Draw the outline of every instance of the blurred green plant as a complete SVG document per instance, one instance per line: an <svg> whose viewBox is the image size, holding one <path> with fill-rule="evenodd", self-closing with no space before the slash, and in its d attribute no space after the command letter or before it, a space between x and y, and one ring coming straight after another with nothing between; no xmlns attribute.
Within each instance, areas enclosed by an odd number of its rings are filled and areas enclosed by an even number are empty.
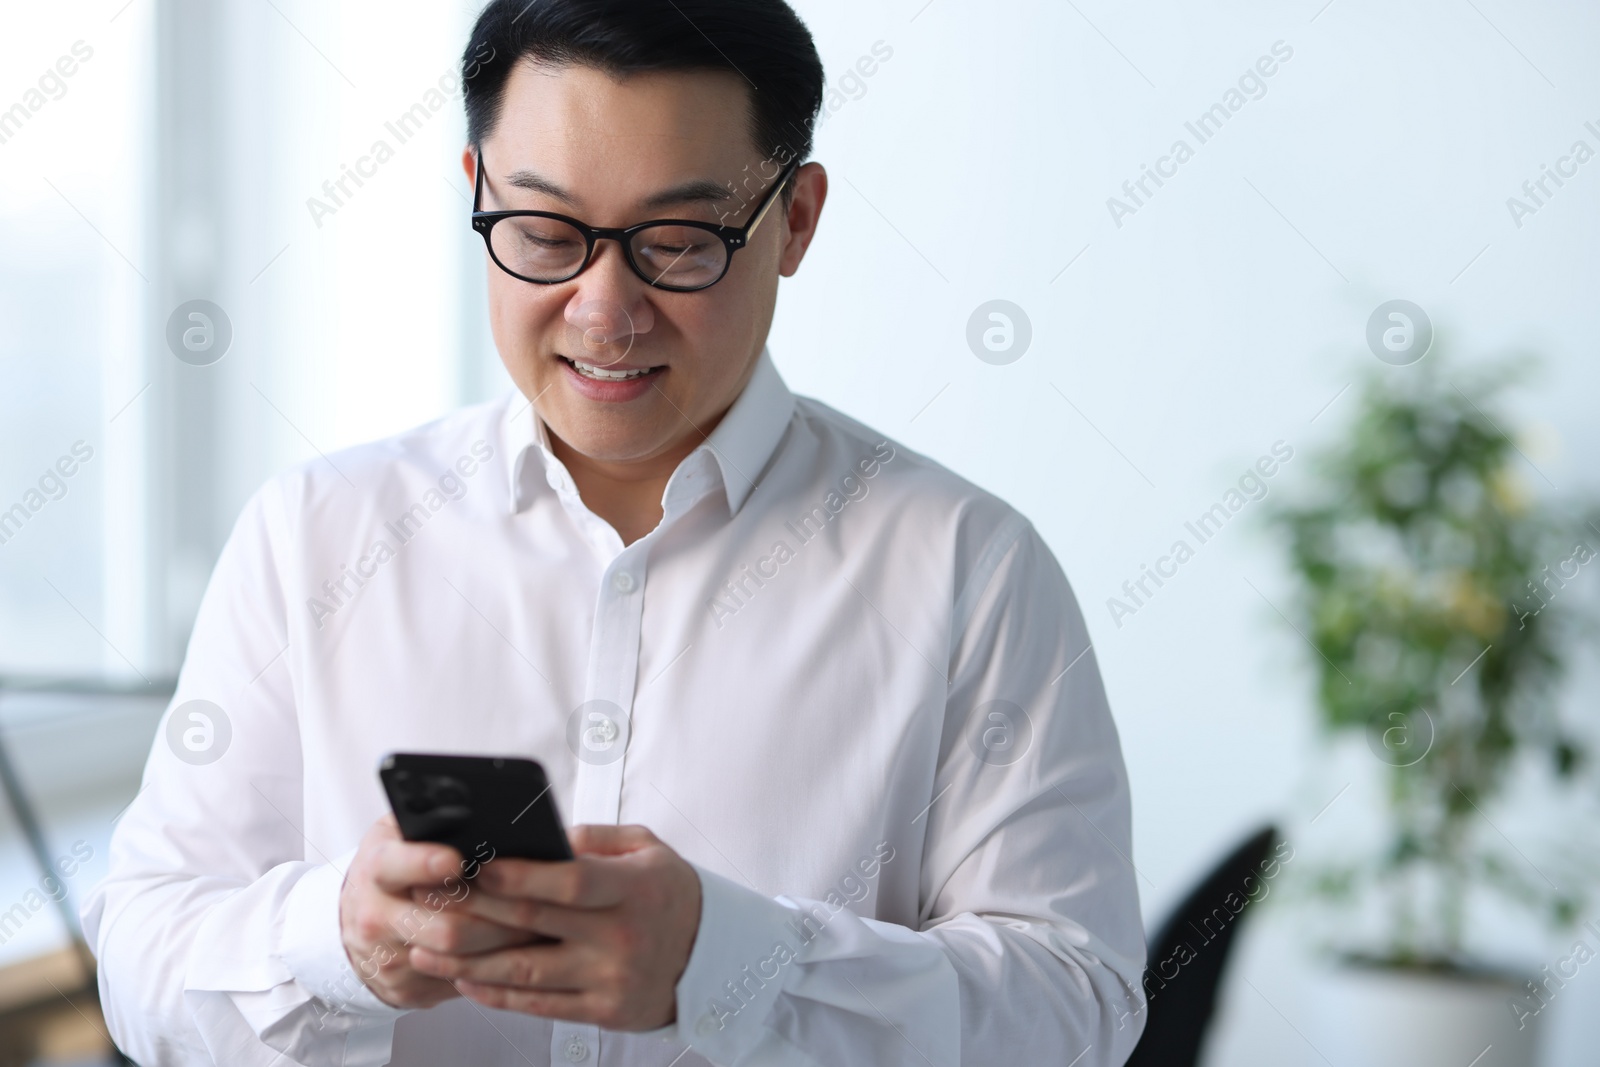
<svg viewBox="0 0 1600 1067"><path fill-rule="evenodd" d="M1462 966L1465 908L1474 886L1505 894L1562 928L1574 922L1587 897L1580 880L1548 881L1522 855L1501 853L1483 810L1502 790L1518 757L1530 757L1564 782L1586 770L1588 753L1555 712L1555 693L1569 639L1584 629L1569 586L1600 547L1600 526L1573 507L1538 502L1526 491L1520 473L1534 468L1502 430L1509 422L1497 404L1504 388L1520 376L1521 366L1500 366L1458 387L1443 379L1436 359L1404 371L1380 370L1365 380L1353 426L1338 443L1312 458L1313 497L1270 509L1269 523L1285 536L1298 589L1299 625L1319 654L1316 695L1325 734L1360 732L1387 769L1387 836L1378 852L1350 866L1322 869L1311 888L1318 897L1349 900L1371 891L1381 894L1389 927L1384 948L1365 958L1397 967L1452 969Z"/></svg>

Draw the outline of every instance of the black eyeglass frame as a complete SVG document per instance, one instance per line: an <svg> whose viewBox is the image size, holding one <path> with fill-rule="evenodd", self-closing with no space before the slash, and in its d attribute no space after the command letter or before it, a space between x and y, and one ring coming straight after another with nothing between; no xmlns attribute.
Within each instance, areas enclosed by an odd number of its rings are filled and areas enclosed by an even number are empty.
<svg viewBox="0 0 1600 1067"><path fill-rule="evenodd" d="M675 292L694 292L708 288L721 280L731 267L734 253L747 244L781 191L797 171L800 162L791 162L762 200L749 221L742 227L713 224L697 220L669 219L650 220L625 228L592 227L578 219L557 213L533 210L479 211L485 169L480 146L478 150L471 226L482 236L491 259L508 275L533 284L546 285L562 284L578 276L593 262L596 244L603 239L617 240L628 264L635 274L652 287ZM561 279L534 279L515 272L503 263L495 252L491 237L493 226L504 218L535 217L556 220L572 227L584 237L587 246L584 258L572 273ZM726 252L722 272L705 284L693 286L674 286L651 278L635 259L631 242L635 234L657 226L689 227L711 233L723 242Z"/></svg>

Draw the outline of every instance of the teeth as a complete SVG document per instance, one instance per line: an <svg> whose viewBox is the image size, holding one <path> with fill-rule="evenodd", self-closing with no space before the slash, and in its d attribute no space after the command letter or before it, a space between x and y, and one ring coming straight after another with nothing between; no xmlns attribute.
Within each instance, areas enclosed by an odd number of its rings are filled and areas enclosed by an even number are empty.
<svg viewBox="0 0 1600 1067"><path fill-rule="evenodd" d="M572 365L584 376L603 381L620 381L634 379L650 373L651 368L621 371L617 371L599 367L579 361L571 360Z"/></svg>

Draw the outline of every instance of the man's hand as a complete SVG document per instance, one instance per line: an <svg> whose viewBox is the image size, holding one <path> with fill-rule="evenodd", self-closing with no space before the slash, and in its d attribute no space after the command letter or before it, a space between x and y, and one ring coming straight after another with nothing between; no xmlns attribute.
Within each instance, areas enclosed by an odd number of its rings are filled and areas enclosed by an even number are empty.
<svg viewBox="0 0 1600 1067"><path fill-rule="evenodd" d="M451 983L414 970L407 949L422 945L435 952L471 954L525 944L534 939L526 930L514 929L466 913L462 903L479 893L466 878L480 871L447 845L404 842L392 814L384 816L366 833L348 870L340 895L340 928L345 951L358 975L378 998L395 1007L426 1008L459 995Z"/></svg>
<svg viewBox="0 0 1600 1067"><path fill-rule="evenodd" d="M675 987L688 962L698 932L702 891L695 869L642 826L585 825L574 828L569 835L576 858L569 862L543 862L501 858L484 866L460 909L495 924L559 939L559 943L527 945L499 950L443 949L419 941L410 950L410 963L420 973L451 980L462 995L486 1006L595 1025L614 1030L648 1030L667 1025L676 1019Z"/></svg>

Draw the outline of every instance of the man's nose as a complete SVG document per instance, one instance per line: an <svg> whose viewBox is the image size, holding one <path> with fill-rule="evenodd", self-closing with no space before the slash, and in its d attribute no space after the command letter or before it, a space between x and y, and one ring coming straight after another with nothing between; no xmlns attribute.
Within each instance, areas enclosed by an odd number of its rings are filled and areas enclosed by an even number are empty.
<svg viewBox="0 0 1600 1067"><path fill-rule="evenodd" d="M581 355L585 361L602 367L623 362L632 350L639 335L648 333L654 324L654 310L647 297L649 286L629 267L620 244L611 240L601 240L596 246L591 264L573 281L576 287L565 309L572 355Z"/></svg>

